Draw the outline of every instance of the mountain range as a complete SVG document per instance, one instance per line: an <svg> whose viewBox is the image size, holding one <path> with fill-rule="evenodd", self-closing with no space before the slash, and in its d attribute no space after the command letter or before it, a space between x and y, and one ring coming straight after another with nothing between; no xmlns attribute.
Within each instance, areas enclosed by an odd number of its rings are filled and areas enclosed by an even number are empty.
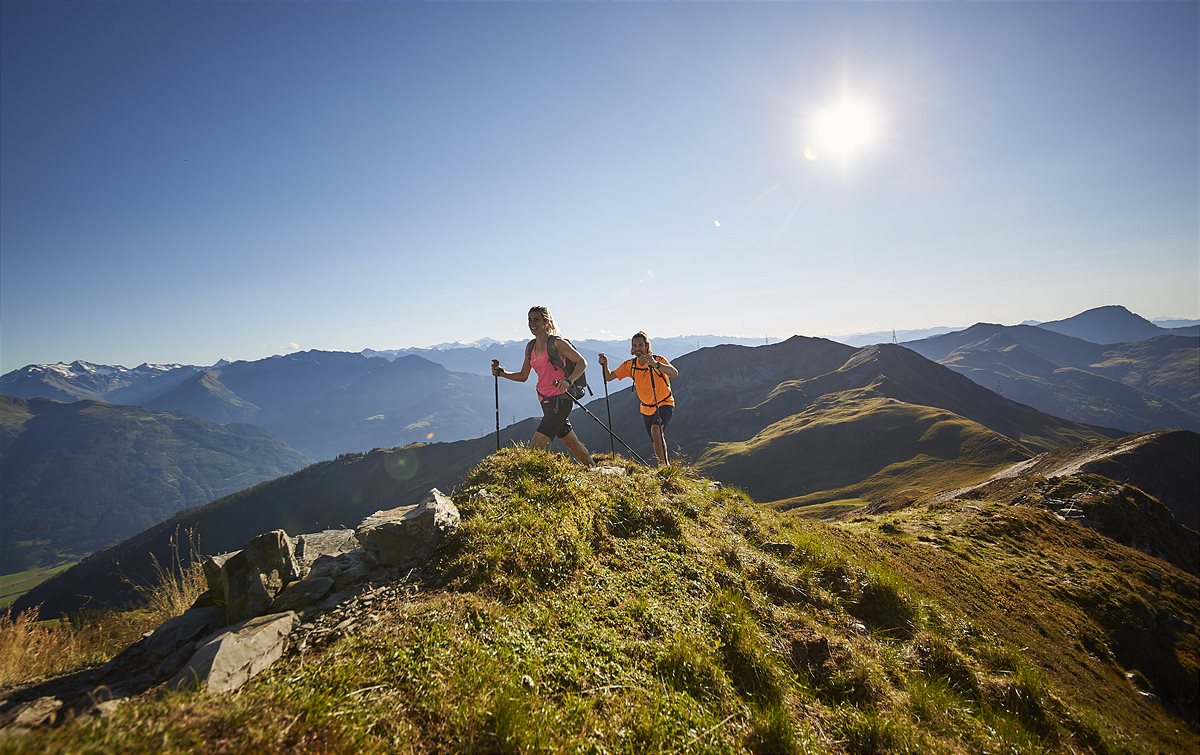
<svg viewBox="0 0 1200 755"><path fill-rule="evenodd" d="M1068 335L1040 326L1006 326L981 323L961 331L902 344L910 349L1012 399L1067 419L1113 427L1132 432L1175 427L1200 431L1200 337L1165 334L1134 342L1103 345ZM1085 329L1092 327L1085 321L1077 321Z"/></svg>
<svg viewBox="0 0 1200 755"><path fill-rule="evenodd" d="M498 389L502 424L540 413L530 387L506 381L488 386L493 358L510 370L520 369L525 342L484 340L472 345L446 344L426 349L366 350L361 354L313 351L205 367L145 364L135 369L86 363L31 365L0 377L0 393L18 397L44 397L67 401L89 399L188 412L215 422L244 422L263 426L311 458L328 458L340 453L433 439L454 440L474 437L494 427ZM1112 344L1126 336L1155 337L1194 333L1198 328L1164 329L1121 307L1092 309L1067 320L1036 326L977 326L905 344L929 358L943 362L991 389L1008 387L1011 397L1067 418L1134 431L1173 426L1195 428L1199 377L1186 341L1165 340L1148 346L1126 347L1105 358L1106 351L1053 340L1054 328L1085 334L1093 345ZM654 350L672 360L703 345L758 345L759 340L716 336L688 336L654 339ZM985 330L1008 327L1019 330L1026 341L1046 344L1035 354L1046 361L1023 373L1028 354L1010 344L985 343L973 348ZM628 357L628 342L581 339L573 342L589 362L593 386L599 386L595 359L601 351L618 361ZM1122 384L1117 385L1067 371L1052 375L1057 368L1080 369ZM1024 359L1015 366L979 363ZM887 338L874 339L867 333L857 341L891 341Z"/></svg>
<svg viewBox="0 0 1200 755"><path fill-rule="evenodd" d="M755 499L785 507L851 499L860 506L900 492L915 496L975 483L1002 467L1049 449L1105 440L1121 434L1059 419L995 395L956 373L895 345L857 349L822 339L795 337L784 342L755 348L729 345L708 348L677 358L679 410L669 430L668 441L714 478L746 489ZM132 595L120 575L149 575L152 556L167 557L170 536L181 528L195 530L205 553L236 548L253 534L278 527L295 533L338 527L436 487L451 489L466 470L502 445L528 442L538 421L532 418L504 428L500 433L463 441L414 445L326 462L178 515L126 541L99 552L26 594L16 607L42 603L51 613L79 608L79 595L89 595L99 602L118 602ZM613 426L618 435L649 457L649 443L629 388L611 394ZM599 424L577 409L571 419L594 453L608 449L609 435ZM595 418L607 418L603 398L586 405Z"/></svg>
<svg viewBox="0 0 1200 755"><path fill-rule="evenodd" d="M524 351L529 339L521 339L504 342L485 339L474 344L445 344L429 348L409 348L378 351L364 350L363 355L391 359L411 355L419 356L441 364L448 369L489 376L491 360L496 359L510 371L517 371L523 362ZM652 338L653 351L671 360L704 347L724 344L761 345L765 339L731 336L693 335L672 337ZM628 358L630 348L629 340L570 339L572 344L592 366L597 365L598 353L605 353L611 358Z"/></svg>
<svg viewBox="0 0 1200 755"><path fill-rule="evenodd" d="M0 377L0 393L16 397L85 398L137 405L156 410L179 411L217 423L244 423L263 427L309 458L331 458L340 453L435 439L453 440L479 436L495 426L494 381L479 375L451 371L424 358L410 355L388 360L344 352L307 351L258 360L227 363L208 368L180 366L162 370L112 368L86 364L30 366ZM533 393L507 381L501 394L508 416L525 417L539 411Z"/></svg>
<svg viewBox="0 0 1200 755"><path fill-rule="evenodd" d="M235 424L221 426L187 415L91 401L63 403L47 399L19 399L0 397L0 573L17 572L35 566L49 566L75 559L148 528L179 511L300 469L309 460L261 428Z"/></svg>
<svg viewBox="0 0 1200 755"><path fill-rule="evenodd" d="M934 470L941 470L937 485L970 485L995 468L1045 450L1137 431L1176 427L1196 430L1200 409L1200 360L1196 338L1167 334L1132 343L1104 346L1038 326L979 325L907 344L859 350L828 339L795 338L758 348L725 343L673 358L683 372L675 385L681 405L667 437L673 449L716 478L746 487L756 498L787 508L815 504L851 507L892 495L919 495ZM184 365L145 365L132 369L89 364L31 366L0 377L0 391L138 403L154 411L180 411L218 423L231 423L226 455L241 455L249 422L275 437L295 470L302 456L321 458L417 442L478 438L450 456L482 459L499 418L505 441L527 442L536 423L515 420L539 413L531 385L489 380L481 373L494 357L515 370L523 356L524 341L442 346L422 353L470 366L475 373L453 371L415 354L371 355L313 351L202 368ZM183 509L240 487L193 486L194 495L172 494L181 484L173 467L146 465L141 447L120 436L135 424L112 424L113 439L104 442L62 423L60 442L103 455L113 467L137 467L139 475L118 477L127 488L105 492L109 498L155 499L154 515L127 508L123 524L101 537L60 550L44 547L53 538L20 536L25 555L6 562L11 567L78 555ZM630 391L613 383L610 407L595 399L589 408L606 422L611 408L616 433L648 457L651 452ZM1104 307L1070 319L1091 332L1154 332L1154 325L1119 307ZM578 410L573 417L582 438L596 451L609 447L608 432ZM48 492L27 471L38 466L6 466L7 490ZM615 362L625 357L625 342L579 341L585 355L604 348ZM655 340L656 351L687 348L687 342L730 340L714 336ZM92 405L79 416L121 412ZM439 452L405 452L415 459ZM593 366L593 389L603 392Z"/></svg>

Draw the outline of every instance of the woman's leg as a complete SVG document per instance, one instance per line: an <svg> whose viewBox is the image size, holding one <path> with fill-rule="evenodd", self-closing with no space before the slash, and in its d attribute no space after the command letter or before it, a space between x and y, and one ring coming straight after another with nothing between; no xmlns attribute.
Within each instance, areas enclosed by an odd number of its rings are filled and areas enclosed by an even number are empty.
<svg viewBox="0 0 1200 755"><path fill-rule="evenodd" d="M596 465L587 449L577 437L573 430L561 439L564 443L578 461L586 466L591 467Z"/></svg>
<svg viewBox="0 0 1200 755"><path fill-rule="evenodd" d="M551 440L550 436L548 436L539 431L536 430L531 441L531 447L536 449L545 448L550 444Z"/></svg>

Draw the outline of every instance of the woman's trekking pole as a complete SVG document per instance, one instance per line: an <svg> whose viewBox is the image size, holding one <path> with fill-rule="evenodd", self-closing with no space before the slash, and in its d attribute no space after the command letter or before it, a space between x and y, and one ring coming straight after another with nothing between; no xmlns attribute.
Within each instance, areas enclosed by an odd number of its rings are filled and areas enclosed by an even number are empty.
<svg viewBox="0 0 1200 755"><path fill-rule="evenodd" d="M609 395L607 385L608 380L604 378L604 386L605 400L608 419L608 425L611 429L612 422L611 415L611 409L609 401ZM615 455L615 448L612 433L610 429L610 452ZM602 366L602 369L607 370L607 366Z"/></svg>
<svg viewBox="0 0 1200 755"><path fill-rule="evenodd" d="M499 359L492 359L495 394L496 420L496 443L497 451L500 451L500 418L499 407L498 384L498 375L495 374L495 369L499 367Z"/></svg>
<svg viewBox="0 0 1200 755"><path fill-rule="evenodd" d="M645 466L649 467L648 462L626 443L613 432L610 426L605 425L603 421L590 412L581 402L568 392L563 394L569 398L590 417L607 430L611 438L622 444L636 459L639 462Z"/></svg>

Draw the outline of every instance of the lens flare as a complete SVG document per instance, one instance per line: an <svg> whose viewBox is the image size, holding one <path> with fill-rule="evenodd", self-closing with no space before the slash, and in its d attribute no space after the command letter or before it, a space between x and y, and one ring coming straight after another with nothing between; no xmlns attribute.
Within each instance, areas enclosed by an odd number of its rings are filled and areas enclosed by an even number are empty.
<svg viewBox="0 0 1200 755"><path fill-rule="evenodd" d="M397 480L407 480L412 478L417 472L419 465L418 455L410 449L404 448L400 448L389 451L384 457L384 468L388 475Z"/></svg>

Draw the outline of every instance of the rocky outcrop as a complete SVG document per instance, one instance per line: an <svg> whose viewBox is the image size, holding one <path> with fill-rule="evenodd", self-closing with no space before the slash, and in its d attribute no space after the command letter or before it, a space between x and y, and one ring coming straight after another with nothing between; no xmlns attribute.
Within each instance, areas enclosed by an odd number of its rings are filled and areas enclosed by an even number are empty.
<svg viewBox="0 0 1200 755"><path fill-rule="evenodd" d="M283 530L275 530L253 537L240 551L225 559L219 568L220 580L218 584L209 583L209 587L215 594L223 596L226 604L226 618L228 623L237 623L261 614L269 608L275 597L287 584L300 576L291 541Z"/></svg>
<svg viewBox="0 0 1200 755"><path fill-rule="evenodd" d="M411 568L429 559L443 535L456 529L459 522L459 512L451 500L435 488L419 503L414 506L376 512L364 520L354 534L373 563L382 566L401 568Z"/></svg>
<svg viewBox="0 0 1200 755"><path fill-rule="evenodd" d="M108 715L123 699L155 689L204 689L213 694L233 691L278 660L287 650L295 628L301 628L302 642L333 635L346 625L346 607L360 607L413 583L413 572L427 563L447 536L457 529L460 514L450 498L435 489L417 504L373 513L355 529L329 530L290 537L281 529L254 536L240 551L204 557L203 566L209 590L188 611L169 620L122 651L102 667L18 690L0 701L0 734L59 723L80 714Z"/></svg>

